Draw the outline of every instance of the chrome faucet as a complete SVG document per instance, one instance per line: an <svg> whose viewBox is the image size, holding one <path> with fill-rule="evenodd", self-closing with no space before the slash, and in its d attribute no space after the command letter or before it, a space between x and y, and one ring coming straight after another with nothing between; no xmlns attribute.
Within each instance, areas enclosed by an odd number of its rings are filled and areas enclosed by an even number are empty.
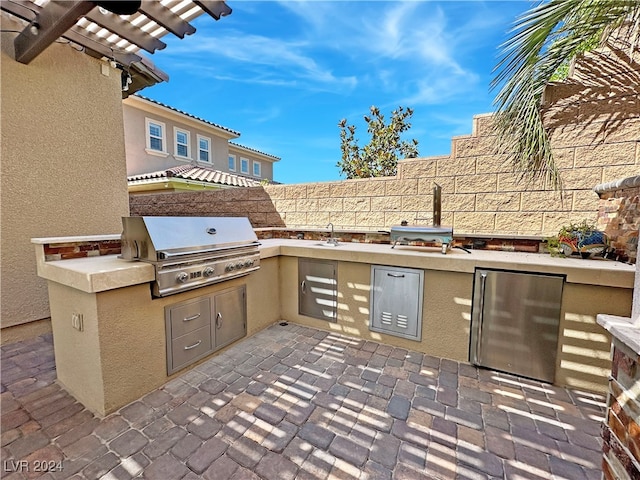
<svg viewBox="0 0 640 480"><path fill-rule="evenodd" d="M334 236L334 227L333 223L329 223L326 228L331 228L331 235L329 239L327 241L328 244L331 244L337 246L338 242L338 241Z"/></svg>

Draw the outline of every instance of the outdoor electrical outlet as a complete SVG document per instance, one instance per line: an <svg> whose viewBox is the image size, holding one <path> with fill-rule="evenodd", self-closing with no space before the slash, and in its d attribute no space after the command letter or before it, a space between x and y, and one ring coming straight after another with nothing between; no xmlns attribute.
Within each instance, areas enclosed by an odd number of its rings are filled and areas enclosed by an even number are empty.
<svg viewBox="0 0 640 480"><path fill-rule="evenodd" d="M73 313L72 316L72 327L79 331L83 331L83 315L78 313Z"/></svg>

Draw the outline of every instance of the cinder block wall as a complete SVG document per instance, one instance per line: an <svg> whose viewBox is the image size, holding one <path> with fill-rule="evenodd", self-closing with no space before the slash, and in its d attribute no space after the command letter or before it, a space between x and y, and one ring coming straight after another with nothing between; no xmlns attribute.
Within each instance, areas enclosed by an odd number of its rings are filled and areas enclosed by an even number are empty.
<svg viewBox="0 0 640 480"><path fill-rule="evenodd" d="M262 187L251 187L247 188L233 188L210 191L130 195L129 207L131 216L247 216L254 228L275 227L285 227L284 223L270 198Z"/></svg>
<svg viewBox="0 0 640 480"><path fill-rule="evenodd" d="M576 68L572 80L547 86L543 108L544 121L550 132L551 144L564 181L561 194L542 183L526 183L519 180L504 156L496 153L496 138L492 132L492 116L488 114L474 116L471 134L452 138L451 155L399 161L397 177L391 177L289 185L270 185L241 193L233 191L187 194L140 196L131 197L131 214L196 214L247 215L256 227L281 226L292 228L323 228L331 221L337 229L383 231L405 219L411 224L432 224L432 195L434 182L442 186L442 223L453 227L456 233L535 235L554 235L562 225L583 220L597 221L598 196L593 190L595 185L638 174L640 166L640 71L619 51L604 50L586 57Z"/></svg>

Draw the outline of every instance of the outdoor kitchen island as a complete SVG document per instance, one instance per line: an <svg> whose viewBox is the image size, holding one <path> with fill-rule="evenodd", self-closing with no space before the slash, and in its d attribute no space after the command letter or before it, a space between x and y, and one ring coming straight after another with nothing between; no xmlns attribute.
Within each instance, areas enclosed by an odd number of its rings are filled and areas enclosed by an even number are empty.
<svg viewBox="0 0 640 480"><path fill-rule="evenodd" d="M617 262L571 258L556 258L541 254L473 250L471 254L455 249L443 256L438 248L400 246L392 250L389 244L339 243L337 247L314 241L280 239L260 240L260 270L243 277L162 298L152 298L150 285L154 277L152 265L119 259L116 255L47 261L44 254L44 245L73 242L70 238L59 239L35 239L38 274L48 280L58 380L84 405L98 414L105 415L140 397L168 381L166 354L165 307L242 286L246 288L247 336L279 321L288 321L384 343L458 361L468 361L473 278L476 267L565 275L557 355L555 383L561 386L604 392L607 386L610 340L608 333L595 322L598 314L630 316L635 267ZM424 272L419 341L370 330L371 265L416 269ZM336 262L337 316L332 322L299 315L298 293L300 289L297 264L300 258ZM78 315L82 315L82 329L76 327Z"/></svg>

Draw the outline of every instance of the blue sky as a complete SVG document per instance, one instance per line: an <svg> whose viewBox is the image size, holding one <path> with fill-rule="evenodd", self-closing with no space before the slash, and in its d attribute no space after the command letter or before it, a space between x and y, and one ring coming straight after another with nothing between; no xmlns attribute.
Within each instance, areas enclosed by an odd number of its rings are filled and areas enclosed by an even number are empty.
<svg viewBox="0 0 640 480"><path fill-rule="evenodd" d="M217 21L204 16L192 21L198 32L182 40L170 36L164 37L169 47L152 55L155 65L169 74L169 82L142 90L143 95L242 133L235 142L282 158L275 166L274 180L286 183L296 183L342 179L336 164L340 158L339 121L343 118L358 128L356 135L361 147L370 141L363 118L371 105L377 105L388 120L397 106L414 108L411 128L405 137L419 140L420 157L450 154L451 136L471 134L473 114L492 112L494 94L488 90L498 50L516 16L532 6L528 1L288 1L226 1L234 13Z"/></svg>

